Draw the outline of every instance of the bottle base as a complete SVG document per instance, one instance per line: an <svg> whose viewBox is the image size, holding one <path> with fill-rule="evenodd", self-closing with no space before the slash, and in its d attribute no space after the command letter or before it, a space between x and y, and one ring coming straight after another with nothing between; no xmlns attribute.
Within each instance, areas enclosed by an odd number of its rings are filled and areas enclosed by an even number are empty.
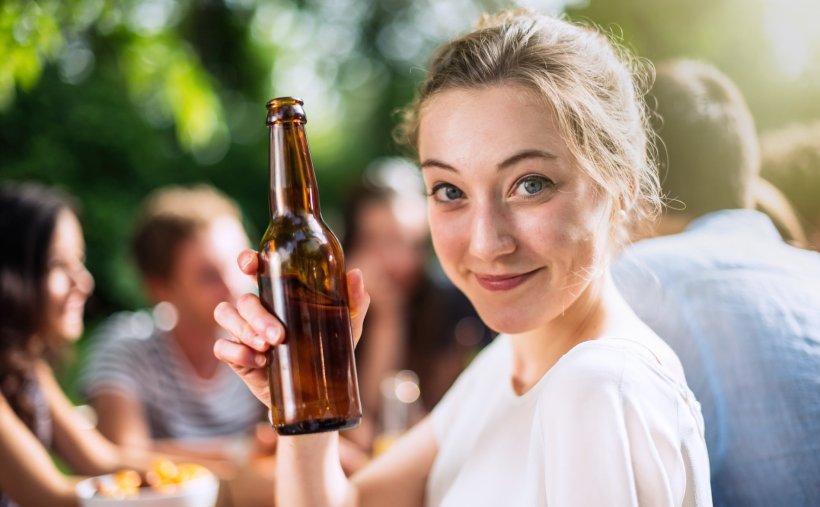
<svg viewBox="0 0 820 507"><path fill-rule="evenodd" d="M361 418L325 418L325 419L302 421L297 423L283 425L274 427L278 434L287 436L307 434L350 429L357 427L360 424Z"/></svg>

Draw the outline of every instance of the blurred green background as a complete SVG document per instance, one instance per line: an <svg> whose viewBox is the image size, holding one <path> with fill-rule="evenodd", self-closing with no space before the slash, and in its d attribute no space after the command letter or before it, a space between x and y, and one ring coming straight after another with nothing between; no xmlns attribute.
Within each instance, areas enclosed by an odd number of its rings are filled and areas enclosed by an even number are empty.
<svg viewBox="0 0 820 507"><path fill-rule="evenodd" d="M375 157L402 154L390 139L396 110L409 101L433 47L470 27L481 12L516 4L594 22L617 34L639 55L654 60L678 55L710 60L734 79L746 95L761 131L820 118L820 31L814 26L820 18L820 2L813 0L538 0L507 2L487 0L269 0L3 0L0 4L0 179L34 179L63 187L81 200L88 247L88 264L98 283L88 310L91 322L113 311L145 304L126 249L136 204L151 188L171 183L210 182L238 200L245 211L251 238L257 240L267 223L265 101L275 96L295 95L305 99L310 141L319 181L324 214L332 226L338 223L337 209L347 187Z"/></svg>

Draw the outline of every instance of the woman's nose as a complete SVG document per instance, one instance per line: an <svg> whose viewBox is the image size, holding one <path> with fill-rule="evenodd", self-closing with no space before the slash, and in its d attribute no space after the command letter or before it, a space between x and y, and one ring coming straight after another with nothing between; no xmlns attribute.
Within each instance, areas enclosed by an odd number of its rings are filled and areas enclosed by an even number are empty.
<svg viewBox="0 0 820 507"><path fill-rule="evenodd" d="M85 265L81 265L77 270L72 273L71 278L73 285L86 295L90 295L93 291L95 286L95 282L93 277Z"/></svg>
<svg viewBox="0 0 820 507"><path fill-rule="evenodd" d="M469 251L472 256L484 261L492 261L502 256L512 253L516 249L516 244L511 232L510 224L502 211L489 207L477 210L472 219L470 230Z"/></svg>

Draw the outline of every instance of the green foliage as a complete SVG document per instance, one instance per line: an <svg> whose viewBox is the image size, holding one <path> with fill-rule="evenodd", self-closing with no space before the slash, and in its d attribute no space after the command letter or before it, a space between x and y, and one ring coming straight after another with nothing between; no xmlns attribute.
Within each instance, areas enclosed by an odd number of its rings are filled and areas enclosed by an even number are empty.
<svg viewBox="0 0 820 507"><path fill-rule="evenodd" d="M4 55L0 61L0 110L9 107L14 99L16 86L27 91L32 89L39 79L45 60L54 58L65 43L56 18L56 3L52 2L41 5L35 2L12 1L3 4L0 8L0 55Z"/></svg>
<svg viewBox="0 0 820 507"><path fill-rule="evenodd" d="M200 153L200 149L210 148L210 152L214 151L213 144L218 143L219 156L223 155L227 142L225 121L220 100L211 82L210 76L202 67L195 53L177 38L162 35L153 37L132 37L123 48L122 65L132 100L146 109L146 114L160 124L167 119L175 121L178 143L184 150Z"/></svg>
<svg viewBox="0 0 820 507"><path fill-rule="evenodd" d="M391 137L396 109L409 102L431 50L440 42L469 28L481 12L509 4L508 0L294 0L6 0L0 3L0 179L33 179L62 186L77 196L82 204L90 268L98 281L90 315L101 316L114 310L144 304L141 287L127 254L135 207L147 192L161 185L210 182L238 200L246 213L251 238L258 239L266 223L267 132L264 124L266 100L275 96L298 95L305 100L310 140L326 218L333 224L346 189L375 157L400 154ZM742 87L761 126L769 127L820 116L820 38L809 28L818 8L812 0L594 0L570 10L571 17L585 19L622 33L624 41L641 55L653 59L675 56L703 57L724 69ZM561 8L562 0L530 0L525 3Z"/></svg>

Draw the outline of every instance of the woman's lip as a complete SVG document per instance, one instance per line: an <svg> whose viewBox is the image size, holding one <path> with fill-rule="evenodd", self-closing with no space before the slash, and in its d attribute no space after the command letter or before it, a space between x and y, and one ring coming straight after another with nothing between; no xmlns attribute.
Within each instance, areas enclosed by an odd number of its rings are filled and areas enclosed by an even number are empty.
<svg viewBox="0 0 820 507"><path fill-rule="evenodd" d="M536 269L528 272L516 274L494 275L474 273L476 279L480 286L487 290L494 291L503 291L510 290L522 284L540 270Z"/></svg>
<svg viewBox="0 0 820 507"><path fill-rule="evenodd" d="M69 312L77 312L81 313L84 312L85 304L86 302L84 298L82 301L69 301L65 303L64 307L64 311Z"/></svg>

